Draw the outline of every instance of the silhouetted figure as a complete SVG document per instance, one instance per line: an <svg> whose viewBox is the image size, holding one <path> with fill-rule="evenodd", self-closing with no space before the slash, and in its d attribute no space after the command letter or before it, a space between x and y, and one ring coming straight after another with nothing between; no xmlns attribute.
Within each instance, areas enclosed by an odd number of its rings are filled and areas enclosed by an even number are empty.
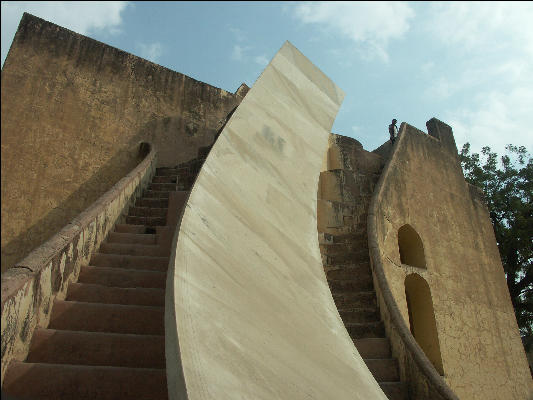
<svg viewBox="0 0 533 400"><path fill-rule="evenodd" d="M398 135L398 129L396 125L397 120L396 119L392 119L392 123L389 125L389 129L390 139L391 143L394 144L394 142Z"/></svg>

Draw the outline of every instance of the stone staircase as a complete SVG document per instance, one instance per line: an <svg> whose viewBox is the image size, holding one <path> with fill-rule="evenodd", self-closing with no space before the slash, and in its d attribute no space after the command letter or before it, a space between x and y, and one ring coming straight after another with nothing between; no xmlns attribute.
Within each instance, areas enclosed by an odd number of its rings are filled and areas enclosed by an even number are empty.
<svg viewBox="0 0 533 400"><path fill-rule="evenodd" d="M380 317L370 264L367 235L367 214L373 189L379 178L381 170L374 167L366 169L363 162L354 170L337 169L323 172L320 179L321 188L328 187L333 188L335 192L319 189L319 202L323 202L323 208L334 214L334 223L325 223L321 232L319 227L319 242L325 271L329 286L341 317L355 345L367 366L389 399L394 400L408 400L407 387L400 379L398 361L391 356L390 344Z"/></svg>
<svg viewBox="0 0 533 400"><path fill-rule="evenodd" d="M14 399L80 399L149 399L167 399L164 324L164 311L166 276L170 251L170 246L160 243L158 230L166 224L170 192L182 190L184 199L191 187L211 146L199 149L198 158L173 168L158 168L150 186L129 210L125 224L116 224L114 231L110 232L97 253L93 254L89 265L81 267L78 281L69 285L65 300L55 300L48 328L36 330L33 335L29 353L25 362L12 362L6 372L2 394Z"/></svg>

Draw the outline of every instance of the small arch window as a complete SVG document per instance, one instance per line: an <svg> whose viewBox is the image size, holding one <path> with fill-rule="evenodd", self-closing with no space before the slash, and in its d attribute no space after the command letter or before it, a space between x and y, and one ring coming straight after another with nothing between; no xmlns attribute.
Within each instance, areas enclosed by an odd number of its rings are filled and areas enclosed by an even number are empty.
<svg viewBox="0 0 533 400"><path fill-rule="evenodd" d="M406 224L401 227L398 232L398 243L401 263L420 268L426 268L426 263L422 241L418 234L410 225Z"/></svg>
<svg viewBox="0 0 533 400"><path fill-rule="evenodd" d="M442 359L440 349L432 299L429 286L425 280L417 274L409 274L405 280L405 292L409 318L409 323L411 332L417 342L440 375L444 375Z"/></svg>

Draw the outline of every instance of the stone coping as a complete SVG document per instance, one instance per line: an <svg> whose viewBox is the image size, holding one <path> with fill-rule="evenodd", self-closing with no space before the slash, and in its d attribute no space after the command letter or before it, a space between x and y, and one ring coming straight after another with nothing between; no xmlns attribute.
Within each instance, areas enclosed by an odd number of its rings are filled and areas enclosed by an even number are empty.
<svg viewBox="0 0 533 400"><path fill-rule="evenodd" d="M415 392L424 392L433 399L446 400L459 400L455 394L438 373L412 335L402 316L390 289L385 275L376 226L376 219L380 217L379 206L382 200L383 189L387 182L392 168L398 157L398 149L403 145L405 133L408 125L402 122L398 137L391 149L391 156L387 161L372 196L367 220L368 230L368 242L374 281L379 300L385 306L379 308L388 335L390 340L393 353L398 359L402 377L407 379L410 386L415 385L419 387ZM414 399L420 398L415 395Z"/></svg>
<svg viewBox="0 0 533 400"><path fill-rule="evenodd" d="M150 182L155 172L157 161L156 151L148 143L141 143L141 153L146 155L140 164L50 239L34 250L25 258L3 273L1 279L1 299L2 311L1 334L2 365L1 374L2 381L8 365L11 360L23 361L27 355L33 332L37 327L47 327L54 299L64 299L69 283L76 281L81 265L88 264L93 251L97 249L118 220L122 217L124 211Z"/></svg>

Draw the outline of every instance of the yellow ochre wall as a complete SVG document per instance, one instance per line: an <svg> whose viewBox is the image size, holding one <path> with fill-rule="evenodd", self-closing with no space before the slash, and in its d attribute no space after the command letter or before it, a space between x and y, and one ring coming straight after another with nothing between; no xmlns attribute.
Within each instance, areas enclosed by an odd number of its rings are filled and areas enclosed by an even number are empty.
<svg viewBox="0 0 533 400"><path fill-rule="evenodd" d="M532 382L509 295L488 211L478 189L467 184L463 177L451 128L438 120L433 119L428 122L429 135L406 124L402 126L400 137L393 149L392 157L383 177L383 190L379 203L377 230L380 253L388 283L408 327L409 319L405 295L405 277L415 272L429 284L434 310L445 380L461 400L522 400L531 398L533 391ZM398 247L398 229L406 224L411 225L419 235L423 243L427 269L401 265Z"/></svg>
<svg viewBox="0 0 533 400"><path fill-rule="evenodd" d="M196 158L198 147L211 145L221 120L239 104L247 88L243 84L235 94L209 85L30 15L24 14L2 70L1 83L1 160L2 272L9 268L54 234L140 163L138 152L140 142L151 142L158 153L158 166L171 166Z"/></svg>

